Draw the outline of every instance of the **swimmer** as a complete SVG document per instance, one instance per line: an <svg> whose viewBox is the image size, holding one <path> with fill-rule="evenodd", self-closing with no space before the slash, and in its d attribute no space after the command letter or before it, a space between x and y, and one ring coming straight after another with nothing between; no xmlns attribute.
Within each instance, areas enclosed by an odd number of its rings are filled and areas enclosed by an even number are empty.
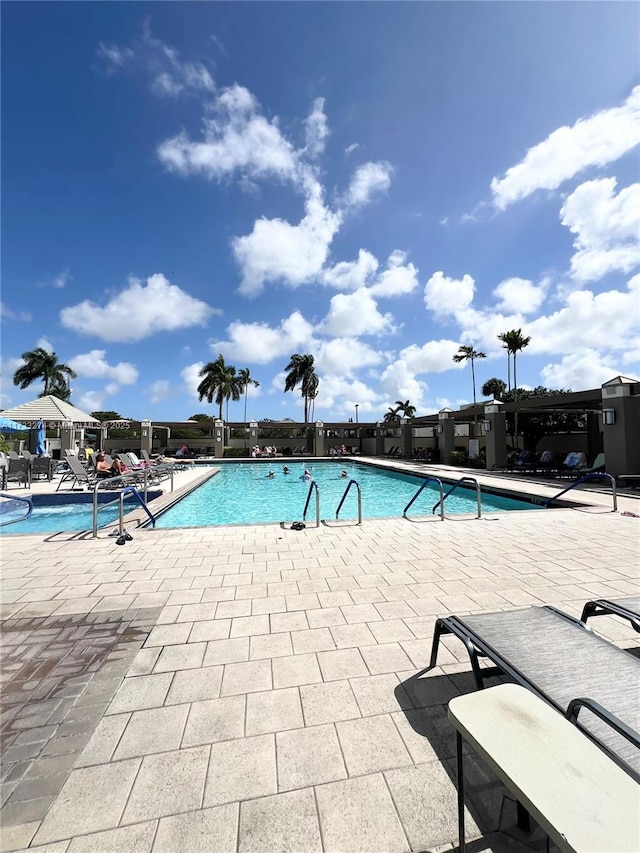
<svg viewBox="0 0 640 853"><path fill-rule="evenodd" d="M303 475L300 478L301 480L306 481L312 479L312 475L310 471L308 471L310 470L305 468Z"/></svg>
<svg viewBox="0 0 640 853"><path fill-rule="evenodd" d="M348 475L348 471L343 469L340 476L343 478L347 477Z"/></svg>
<svg viewBox="0 0 640 853"><path fill-rule="evenodd" d="M290 473L290 469L285 465L286 466L283 466L282 470L285 475Z"/></svg>
<svg viewBox="0 0 640 853"><path fill-rule="evenodd" d="M272 478L275 476L275 472L272 470L271 469L267 475L267 478Z"/></svg>

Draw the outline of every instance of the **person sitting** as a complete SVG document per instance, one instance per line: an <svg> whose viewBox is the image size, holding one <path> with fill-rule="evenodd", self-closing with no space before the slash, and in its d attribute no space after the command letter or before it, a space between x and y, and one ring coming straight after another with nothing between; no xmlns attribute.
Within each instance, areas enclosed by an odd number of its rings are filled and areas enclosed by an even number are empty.
<svg viewBox="0 0 640 853"><path fill-rule="evenodd" d="M125 468L117 456L110 464L106 459L104 453L100 452L96 453L95 467L96 473L99 478L107 478L121 475L125 473Z"/></svg>
<svg viewBox="0 0 640 853"><path fill-rule="evenodd" d="M256 445L256 446L253 447L252 452L252 457L254 458L262 456L262 451L260 447Z"/></svg>

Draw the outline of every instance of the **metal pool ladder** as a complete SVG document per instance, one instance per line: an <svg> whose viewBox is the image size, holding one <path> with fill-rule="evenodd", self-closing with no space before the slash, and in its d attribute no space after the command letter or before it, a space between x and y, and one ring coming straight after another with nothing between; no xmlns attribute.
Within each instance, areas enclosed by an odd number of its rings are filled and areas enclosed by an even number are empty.
<svg viewBox="0 0 640 853"><path fill-rule="evenodd" d="M27 504L27 512L24 517L13 519L6 521L0 521L0 526L4 526L15 523L25 521L33 514L33 503L32 498L23 497L11 494L4 493L0 493L0 498L6 498L12 501L18 501Z"/></svg>
<svg viewBox="0 0 640 853"><path fill-rule="evenodd" d="M600 473L594 472L585 475L568 486L553 497L544 502L544 506L547 508L560 497L569 491L587 481L599 478L600 479L604 478L609 480L611 484L612 494L612 501L613 505L612 512L617 512L617 490L615 478L611 475L603 472Z"/></svg>
<svg viewBox="0 0 640 853"><path fill-rule="evenodd" d="M408 511L415 501L430 482L434 482L438 484L440 496L440 501L441 509L440 513L441 521L445 519L444 513L443 496L443 486L442 482L439 478L432 476L427 476L422 484L418 489L416 493L404 509L403 513L403 517L407 518Z"/></svg>
<svg viewBox="0 0 640 853"><path fill-rule="evenodd" d="M320 494L318 486L315 480L312 479L310 483L309 489L303 512L303 520L306 520L307 511L310 503L312 494L315 489L316 503L316 527L320 527Z"/></svg>
<svg viewBox="0 0 640 853"><path fill-rule="evenodd" d="M448 496L454 492L461 484L465 482L474 484L476 489L477 505L477 518L482 518L481 488L477 479L469 476L463 476L451 486L451 487L443 496L442 493L438 502L432 507L432 512L434 514L439 505L441 508L441 515L444 519L444 502Z"/></svg>
<svg viewBox="0 0 640 853"><path fill-rule="evenodd" d="M336 510L335 518L338 520L340 509L341 509L350 490L352 485L355 485L357 490L357 505L358 519L357 524L362 524L362 501L360 484L355 479L351 479L348 484Z"/></svg>

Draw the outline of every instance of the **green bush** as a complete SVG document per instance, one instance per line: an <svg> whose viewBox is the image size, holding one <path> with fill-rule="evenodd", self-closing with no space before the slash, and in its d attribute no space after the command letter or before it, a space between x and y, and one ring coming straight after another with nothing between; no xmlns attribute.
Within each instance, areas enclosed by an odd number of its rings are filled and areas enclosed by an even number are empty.
<svg viewBox="0 0 640 853"><path fill-rule="evenodd" d="M250 456L250 450L247 448L243 448L225 447L224 449L223 456L226 458L245 458Z"/></svg>
<svg viewBox="0 0 640 853"><path fill-rule="evenodd" d="M468 466L469 462L469 458L466 452L460 451L453 451L450 456L450 464L460 466Z"/></svg>

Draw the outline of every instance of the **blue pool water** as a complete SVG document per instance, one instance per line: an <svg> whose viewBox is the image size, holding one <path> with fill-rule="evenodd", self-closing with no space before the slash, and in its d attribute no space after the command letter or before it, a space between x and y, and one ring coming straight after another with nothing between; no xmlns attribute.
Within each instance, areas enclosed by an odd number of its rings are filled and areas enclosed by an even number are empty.
<svg viewBox="0 0 640 853"><path fill-rule="evenodd" d="M305 467L309 468L320 490L320 513L322 519L334 519L337 507L350 479L356 479L361 485L363 518L400 517L405 507L423 482L422 478L354 463L279 461L269 465L262 463L229 463L220 466L220 472L160 516L157 521L156 528L213 526L235 524L274 523L301 520L310 484L299 480ZM460 488L446 500L446 514L475 513L477 507L475 490ZM482 493L483 511L498 512L541 508L528 502ZM409 515L428 516L440 495L436 484L430 484L412 507ZM353 486L340 512L340 519L355 519L357 515L356 490ZM315 496L313 494L306 521L315 522ZM283 473L282 467L286 463L292 471L288 476ZM348 474L347 479L340 476L343 468ZM275 473L273 478L268 477L269 469Z"/></svg>
<svg viewBox="0 0 640 853"><path fill-rule="evenodd" d="M15 534L71 532L91 530L93 514L91 493L74 495L37 495L33 497L34 508L31 517L23 521L26 514L26 505L22 501L1 499L0 504L0 534ZM100 527L116 523L118 518L118 502L113 503L115 495L99 494L100 507L98 514L98 523ZM135 508L129 495L125 500L125 513ZM15 520L16 523L6 524L10 520Z"/></svg>

